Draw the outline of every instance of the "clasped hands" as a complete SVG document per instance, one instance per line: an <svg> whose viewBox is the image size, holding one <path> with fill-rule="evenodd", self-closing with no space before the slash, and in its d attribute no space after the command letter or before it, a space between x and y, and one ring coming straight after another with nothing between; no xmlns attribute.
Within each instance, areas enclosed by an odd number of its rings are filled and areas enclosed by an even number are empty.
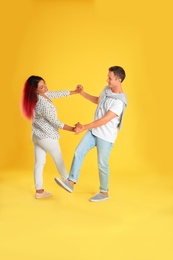
<svg viewBox="0 0 173 260"><path fill-rule="evenodd" d="M79 84L76 86L75 93L80 94L81 94L81 93L83 90L83 86Z"/></svg>
<svg viewBox="0 0 173 260"><path fill-rule="evenodd" d="M83 125L78 122L78 123L75 124L74 130L75 134L78 134L84 131L85 129L84 125Z"/></svg>

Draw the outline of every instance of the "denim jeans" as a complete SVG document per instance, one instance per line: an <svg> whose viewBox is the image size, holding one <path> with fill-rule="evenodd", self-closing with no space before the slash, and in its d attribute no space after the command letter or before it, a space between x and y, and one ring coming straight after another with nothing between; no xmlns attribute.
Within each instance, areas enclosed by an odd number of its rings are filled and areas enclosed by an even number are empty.
<svg viewBox="0 0 173 260"><path fill-rule="evenodd" d="M34 167L34 179L36 191L43 188L43 171L46 160L46 153L49 153L53 159L55 163L57 169L63 180L68 178L68 174L62 157L61 150L59 143L59 142L56 138L55 140L53 139L48 138L46 139L40 139L33 135L32 138L32 140L34 144L35 164Z"/></svg>
<svg viewBox="0 0 173 260"><path fill-rule="evenodd" d="M76 183L79 177L80 173L80 169L81 169L84 158L87 153L90 150L96 146L97 148L97 154L98 166L100 185L100 191L102 192L106 192L108 191L109 173L109 169L108 162L111 150L112 150L113 144L113 143L108 142L93 135L91 131L87 131L86 133L80 142L75 151L73 159L69 176L69 179Z"/></svg>

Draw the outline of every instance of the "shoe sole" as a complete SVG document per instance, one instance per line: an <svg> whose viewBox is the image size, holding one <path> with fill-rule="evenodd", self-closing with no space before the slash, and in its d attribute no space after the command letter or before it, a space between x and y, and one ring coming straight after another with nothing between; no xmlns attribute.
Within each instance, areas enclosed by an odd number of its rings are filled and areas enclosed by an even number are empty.
<svg viewBox="0 0 173 260"><path fill-rule="evenodd" d="M100 202L106 200L110 199L108 198L110 197L99 200L89 199L90 202Z"/></svg>
<svg viewBox="0 0 173 260"><path fill-rule="evenodd" d="M39 197L35 196L35 199L42 199L52 197L53 195L52 194L50 195L44 196L40 197L42 196Z"/></svg>
<svg viewBox="0 0 173 260"><path fill-rule="evenodd" d="M72 193L73 190L72 190L67 186L59 179L54 178L55 182L61 187L70 193Z"/></svg>

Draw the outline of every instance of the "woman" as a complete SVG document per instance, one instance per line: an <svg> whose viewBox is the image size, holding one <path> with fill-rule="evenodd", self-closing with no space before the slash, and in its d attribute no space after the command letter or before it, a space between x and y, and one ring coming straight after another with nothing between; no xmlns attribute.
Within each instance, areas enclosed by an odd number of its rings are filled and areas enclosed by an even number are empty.
<svg viewBox="0 0 173 260"><path fill-rule="evenodd" d="M30 76L26 81L24 85L21 103L21 107L23 115L28 119L32 119L32 140L34 144L35 163L34 168L34 179L36 191L35 196L36 199L39 199L52 196L51 192L46 192L43 188L43 171L46 160L46 153L50 154L54 161L57 169L62 178L63 179L67 179L68 175L62 156L60 146L58 140L60 136L58 130L59 128L65 130L74 132L74 127L70 126L59 121L57 117L57 112L55 107L52 102L52 99L57 98L66 97L72 94L76 94L79 92L77 89L73 91L66 90L60 91L48 91L48 88L43 78L39 76Z"/></svg>

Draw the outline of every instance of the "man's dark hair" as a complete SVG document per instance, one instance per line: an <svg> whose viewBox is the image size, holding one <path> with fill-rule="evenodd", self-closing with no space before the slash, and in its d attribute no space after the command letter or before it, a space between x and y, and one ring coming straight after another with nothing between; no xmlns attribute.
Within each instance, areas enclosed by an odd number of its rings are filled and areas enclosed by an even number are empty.
<svg viewBox="0 0 173 260"><path fill-rule="evenodd" d="M122 83L123 81L124 80L126 76L125 72L123 68L119 66L113 66L109 68L109 72L113 72L115 76L118 76L121 80Z"/></svg>

